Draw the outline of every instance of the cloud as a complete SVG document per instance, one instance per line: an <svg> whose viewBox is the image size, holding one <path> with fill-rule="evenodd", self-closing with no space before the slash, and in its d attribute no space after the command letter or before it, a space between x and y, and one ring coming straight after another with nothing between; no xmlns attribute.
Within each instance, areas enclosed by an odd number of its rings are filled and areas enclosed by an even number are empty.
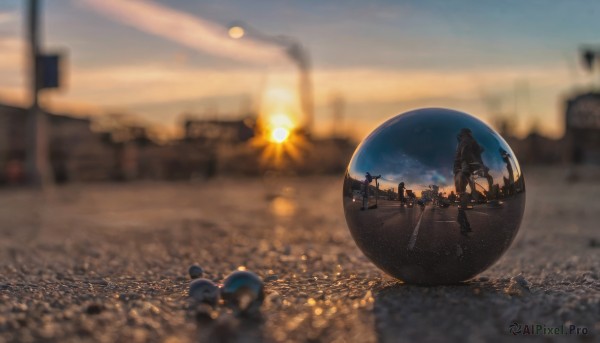
<svg viewBox="0 0 600 343"><path fill-rule="evenodd" d="M105 15L114 20L148 33L161 37L199 51L231 59L262 64L271 63L284 58L281 47L246 38L242 39L233 39L228 36L226 28L213 22L148 1L98 0L85 0L84 2L98 12Z"/></svg>
<svg viewBox="0 0 600 343"><path fill-rule="evenodd" d="M21 105L25 104L26 100L25 83L26 79L25 74L25 62L24 58L25 46L23 41L17 38L8 37L0 37L0 101L16 105Z"/></svg>
<svg viewBox="0 0 600 343"><path fill-rule="evenodd" d="M417 107L439 106L455 108L479 115L488 115L481 98L481 88L490 89L496 92L507 94L507 108L511 110L515 79L528 79L534 94L536 89L545 88L551 90L537 97L532 96L531 106L537 113L546 117L557 113L556 100L568 82L569 76L567 72L548 74L548 66L539 68L470 70L458 70L439 72L425 70L357 68L333 69L316 69L313 74L315 96L320 133L329 127L329 101L332 93L341 94L345 97L348 129L357 131L356 135L364 135L380 121L392 115ZM91 108L120 109L145 115L167 123L183 111L210 103L223 110L228 111L237 107L242 98L258 100L265 86L265 75L263 70L242 68L225 70L221 69L194 67L184 64L147 63L134 65L109 66L92 68L72 67L69 74L69 83L64 91L51 94L53 104L77 103L79 109ZM295 92L296 72L292 68L288 71L271 71L267 80L287 77L291 91ZM546 120L547 128L560 133L553 121ZM523 131L528 128L527 115L521 119Z"/></svg>
<svg viewBox="0 0 600 343"><path fill-rule="evenodd" d="M15 12L8 12L4 11L6 12L0 12L0 24L9 23L15 21L17 18L17 13Z"/></svg>
<svg viewBox="0 0 600 343"><path fill-rule="evenodd" d="M210 68L191 68L184 66L167 66L159 64L146 64L144 65L134 65L107 67L92 69L87 68L81 69L74 67L71 74L67 97L106 106L133 106L142 104L148 105L219 96L246 94L258 89L261 74L257 71L244 69L221 71Z"/></svg>
<svg viewBox="0 0 600 343"><path fill-rule="evenodd" d="M321 91L317 93L318 102L326 102L327 91L338 91L346 97L349 102L384 102L434 98L445 98L466 99L479 98L483 87L497 90L512 89L516 80L527 80L534 86L539 84L556 86L565 84L568 77L567 72L548 73L549 67L538 68L506 69L489 69L471 70L459 69L442 71L411 69L384 69L362 68L319 70L315 71L314 76L316 88Z"/></svg>
<svg viewBox="0 0 600 343"><path fill-rule="evenodd" d="M0 37L0 72L10 70L15 70L15 68L21 68L24 56L25 48L24 42L20 39L12 37Z"/></svg>
<svg viewBox="0 0 600 343"><path fill-rule="evenodd" d="M558 87L567 83L568 75L559 72L549 75L546 68L513 70L496 69L471 71L467 70L459 70L440 72L419 70L377 69L363 68L349 68L345 69L319 69L312 72L317 106L328 104L332 92L343 94L348 103L379 103L441 98L464 99L480 99L482 87L491 87L495 90L512 90L516 79L528 79L534 88L541 85L545 87ZM253 93L259 90L264 74L262 70L241 68L224 70L193 67L185 65L168 65L157 63L101 67L93 69L72 67L69 91L71 96L109 105L127 105L161 103L187 99L245 94ZM294 80L296 76L294 70L280 72L274 71L268 74L271 78L284 77Z"/></svg>

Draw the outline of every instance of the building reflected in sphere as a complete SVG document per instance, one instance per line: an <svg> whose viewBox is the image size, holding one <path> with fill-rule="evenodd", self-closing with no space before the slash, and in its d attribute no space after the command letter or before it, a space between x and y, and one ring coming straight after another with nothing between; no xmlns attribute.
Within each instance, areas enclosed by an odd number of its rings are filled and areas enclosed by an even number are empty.
<svg viewBox="0 0 600 343"><path fill-rule="evenodd" d="M427 108L404 113L388 120L369 135L357 148L347 169L343 189L343 203L347 222L354 240L366 256L384 271L408 283L423 284L450 284L469 279L492 265L508 248L518 232L525 205L525 185L520 166L510 147L495 131L481 121L465 113L441 108Z"/></svg>

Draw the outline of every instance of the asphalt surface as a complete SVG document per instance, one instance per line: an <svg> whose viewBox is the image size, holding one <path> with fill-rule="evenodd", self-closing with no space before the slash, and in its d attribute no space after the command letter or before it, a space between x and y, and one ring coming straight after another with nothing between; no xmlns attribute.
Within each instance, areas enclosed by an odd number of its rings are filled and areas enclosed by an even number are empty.
<svg viewBox="0 0 600 343"><path fill-rule="evenodd" d="M361 250L383 270L406 281L421 284L447 284L471 278L495 262L510 245L516 235L525 200L523 193L513 197L504 199L495 206L484 204L475 204L464 212L470 223L472 231L466 235L461 233L461 228L458 222L459 212L456 205L445 208L429 205L425 206L403 207L397 201L379 200L377 205L363 211L361 203L344 197L346 205L346 214L349 218L351 232Z"/></svg>
<svg viewBox="0 0 600 343"><path fill-rule="evenodd" d="M470 281L458 285L425 287L407 285L385 275L360 252L349 233L342 210L341 177L243 179L223 178L200 183L156 183L68 185L42 194L10 188L0 192L0 342L114 342L262 342L411 342L415 341L498 342L516 337L509 331L529 332L529 325L538 325L542 330L527 341L600 341L600 208L598 180L565 183L563 169L526 169L527 203L523 224L514 242L500 260ZM197 262L205 271L205 277L220 283L234 269L252 270L265 280L266 299L258 316L240 319L221 306L201 318L188 299L188 266ZM427 209L422 220L451 221L454 213ZM587 335L540 334L555 327L584 330ZM414 249L430 244L424 225L417 234ZM414 226L403 238L402 245L410 243ZM448 223L447 235L456 234L454 224ZM408 215L406 219L413 223L418 214ZM467 213L475 222L478 215Z"/></svg>

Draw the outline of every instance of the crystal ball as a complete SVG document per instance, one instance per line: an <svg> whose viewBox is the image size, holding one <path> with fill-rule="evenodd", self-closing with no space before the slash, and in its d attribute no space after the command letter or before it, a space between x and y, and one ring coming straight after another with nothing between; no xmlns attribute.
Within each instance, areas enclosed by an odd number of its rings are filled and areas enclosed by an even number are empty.
<svg viewBox="0 0 600 343"><path fill-rule="evenodd" d="M525 206L525 183L517 158L505 140L496 132L480 120L466 113L443 108L427 108L410 111L387 120L372 132L357 148L346 171L343 187L343 204L346 220L352 236L360 250L376 265L385 272L407 283L424 285L451 284L470 279L492 265L509 247L518 232Z"/></svg>

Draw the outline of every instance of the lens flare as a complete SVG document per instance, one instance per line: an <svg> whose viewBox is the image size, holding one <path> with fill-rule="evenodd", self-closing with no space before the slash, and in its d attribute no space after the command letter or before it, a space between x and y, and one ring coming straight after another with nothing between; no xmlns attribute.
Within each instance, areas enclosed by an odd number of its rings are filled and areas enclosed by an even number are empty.
<svg viewBox="0 0 600 343"><path fill-rule="evenodd" d="M267 120L268 125L273 128L284 128L288 130L288 131L293 128L295 127L294 123L291 118L287 114L280 113L269 116Z"/></svg>
<svg viewBox="0 0 600 343"><path fill-rule="evenodd" d="M277 170L282 171L300 166L308 150L305 132L298 119L299 111L295 94L292 90L284 87L270 87L265 90L261 104L260 114L257 120L257 134L252 141L252 145L260 152L260 167L264 170Z"/></svg>
<svg viewBox="0 0 600 343"><path fill-rule="evenodd" d="M259 120L259 134L252 140L252 145L260 150L260 163L262 167L269 170L274 169L282 170L302 161L307 142L303 134L298 128L298 124L294 122L291 116L286 113L281 112L263 116L262 120Z"/></svg>

